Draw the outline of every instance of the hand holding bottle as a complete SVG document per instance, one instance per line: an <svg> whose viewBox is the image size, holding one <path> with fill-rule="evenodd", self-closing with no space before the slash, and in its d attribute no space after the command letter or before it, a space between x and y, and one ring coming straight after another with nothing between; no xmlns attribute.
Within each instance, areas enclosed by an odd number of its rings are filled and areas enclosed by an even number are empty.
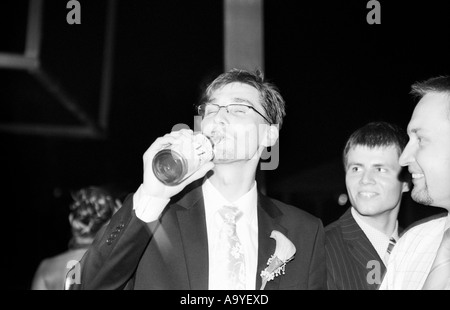
<svg viewBox="0 0 450 310"><path fill-rule="evenodd" d="M145 153L143 157L144 165L144 175L143 186L146 193L151 196L162 198L170 198L180 192L185 186L202 177L215 166L211 161L213 156L212 147L203 135L194 135L193 130L183 129L158 138Z"/></svg>

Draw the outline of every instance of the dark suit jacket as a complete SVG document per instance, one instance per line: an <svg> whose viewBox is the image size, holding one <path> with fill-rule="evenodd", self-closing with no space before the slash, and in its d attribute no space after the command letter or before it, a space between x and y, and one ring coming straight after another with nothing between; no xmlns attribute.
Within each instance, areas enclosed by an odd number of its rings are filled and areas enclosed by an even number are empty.
<svg viewBox="0 0 450 310"><path fill-rule="evenodd" d="M373 246L367 237L354 219L351 213L350 207L338 220L328 225L325 229L326 239L325 243L327 267L327 285L328 289L339 290L376 290L381 283L368 284L367 277L370 271L369 278L374 279L375 277L373 273L375 269L374 265L370 264L368 269L368 262L374 260L378 261L380 269L380 277L381 281L386 271L386 267Z"/></svg>
<svg viewBox="0 0 450 310"><path fill-rule="evenodd" d="M173 197L158 221L146 223L137 218L132 208L132 194L127 198L122 207L114 216L103 234L98 236L81 261L81 284L73 285L70 289L174 289L178 290L199 289L208 289L208 245L204 206L200 181L192 184L177 196ZM270 237L272 230L278 230L295 244L297 251L294 259L286 264L285 273L268 282L265 289L326 289L326 269L324 245L324 229L319 219L299 209L269 198L259 193L257 205L258 229L258 256L256 281L256 289L260 288L261 282L260 272L266 267L267 260L275 251L275 240Z"/></svg>

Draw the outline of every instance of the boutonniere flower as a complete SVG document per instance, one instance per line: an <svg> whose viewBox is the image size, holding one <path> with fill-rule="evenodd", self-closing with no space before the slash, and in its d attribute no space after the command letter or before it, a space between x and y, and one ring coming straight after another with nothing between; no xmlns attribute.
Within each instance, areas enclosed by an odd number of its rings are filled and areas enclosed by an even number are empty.
<svg viewBox="0 0 450 310"><path fill-rule="evenodd" d="M275 253L269 258L267 263L268 267L265 268L261 273L262 281L262 285L260 290L263 290L267 282L274 279L274 277L285 273L285 267L286 263L293 259L296 252L295 245L284 235L280 231L273 230L270 236L271 238L275 239L276 243Z"/></svg>

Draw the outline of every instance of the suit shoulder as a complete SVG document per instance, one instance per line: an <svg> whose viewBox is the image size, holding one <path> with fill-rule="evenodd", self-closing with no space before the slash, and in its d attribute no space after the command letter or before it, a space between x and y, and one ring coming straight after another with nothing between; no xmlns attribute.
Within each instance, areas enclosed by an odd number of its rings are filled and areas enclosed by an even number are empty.
<svg viewBox="0 0 450 310"><path fill-rule="evenodd" d="M342 233L342 228L354 225L357 225L351 214L351 207L342 213L342 214L339 218L330 223L325 226L325 232L326 236L341 235Z"/></svg>
<svg viewBox="0 0 450 310"><path fill-rule="evenodd" d="M339 219L331 223L326 226L325 227L325 231L326 235L331 235L337 233L340 229L341 224Z"/></svg>

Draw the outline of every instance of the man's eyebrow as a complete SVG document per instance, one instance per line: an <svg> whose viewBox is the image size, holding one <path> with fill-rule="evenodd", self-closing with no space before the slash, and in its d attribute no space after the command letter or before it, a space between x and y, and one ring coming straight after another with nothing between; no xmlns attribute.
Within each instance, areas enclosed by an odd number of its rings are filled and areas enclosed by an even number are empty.
<svg viewBox="0 0 450 310"><path fill-rule="evenodd" d="M254 105L250 100L243 98L238 97L234 97L230 100L234 103L246 103L251 106L254 107ZM205 102L205 103L209 104L210 103L214 103L218 100L216 98L212 98Z"/></svg>
<svg viewBox="0 0 450 310"><path fill-rule="evenodd" d="M231 101L238 103L247 103L252 106L254 106L254 104L249 100L244 98L236 97L231 99L233 100Z"/></svg>
<svg viewBox="0 0 450 310"><path fill-rule="evenodd" d="M376 168L385 167L391 167L393 166L389 163L376 163L372 165L372 166Z"/></svg>
<svg viewBox="0 0 450 310"><path fill-rule="evenodd" d="M422 130L419 128L413 128L408 130L409 133L417 134Z"/></svg>
<svg viewBox="0 0 450 310"><path fill-rule="evenodd" d="M349 162L348 161L347 166L356 166L363 167L363 164L358 162L352 161L353 162Z"/></svg>

